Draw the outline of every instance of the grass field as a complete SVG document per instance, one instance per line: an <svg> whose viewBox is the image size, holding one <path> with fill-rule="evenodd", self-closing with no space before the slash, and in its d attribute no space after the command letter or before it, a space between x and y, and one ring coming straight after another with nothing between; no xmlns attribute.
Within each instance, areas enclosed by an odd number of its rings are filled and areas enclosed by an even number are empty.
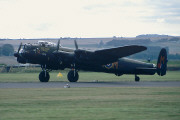
<svg viewBox="0 0 180 120"><path fill-rule="evenodd" d="M168 62L168 66L172 67L176 66L174 67L180 67L180 60L169 60Z"/></svg>
<svg viewBox="0 0 180 120"><path fill-rule="evenodd" d="M121 120L119 119L126 120L180 120L180 88L178 87L173 88L169 87L164 87L160 88L156 87L141 88L137 88L129 87L125 88L121 87L122 88L71 88L67 89L63 88L41 89L0 89L0 119L3 120L59 120Z"/></svg>
<svg viewBox="0 0 180 120"><path fill-rule="evenodd" d="M94 80L98 80L99 82L116 81L134 81L134 75L127 75L119 76L119 77L114 75L114 74L101 73L91 72L81 72L80 70L79 75L79 82L91 82ZM35 73L0 73L0 82L39 82L39 77L38 79L39 73L39 72ZM141 79L141 81L180 81L180 71L167 71L167 75L162 77L157 75L139 75L139 76ZM68 71L64 71L62 72L63 76L62 78L57 77L58 72L51 72L50 75L50 81L68 81L67 79L67 75Z"/></svg>
<svg viewBox="0 0 180 120"><path fill-rule="evenodd" d="M118 119L127 120L180 120L180 87L120 87L118 88L71 88L67 89L63 88L39 88L5 89L0 88L0 120L64 120L120 120ZM98 80L99 82L124 81L134 81L134 75L125 75L118 77L113 74L100 73L90 72L79 72L80 77L79 82L91 82L94 80ZM39 73L15 72L17 73L0 73L0 82L39 82L38 77ZM157 75L150 76L140 75L141 81L180 81L180 71L168 71L166 76L161 77ZM68 71L62 71L63 77L61 78L56 77L59 72L55 71L50 73L51 77L50 81L68 81L66 76Z"/></svg>

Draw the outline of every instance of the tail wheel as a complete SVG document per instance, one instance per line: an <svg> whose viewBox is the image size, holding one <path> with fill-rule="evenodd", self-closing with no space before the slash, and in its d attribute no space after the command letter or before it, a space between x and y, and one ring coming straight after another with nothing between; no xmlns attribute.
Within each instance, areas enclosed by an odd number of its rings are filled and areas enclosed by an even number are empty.
<svg viewBox="0 0 180 120"><path fill-rule="evenodd" d="M79 78L78 72L73 70L69 71L69 72L67 76L67 77L69 81L70 82L77 82Z"/></svg>
<svg viewBox="0 0 180 120"><path fill-rule="evenodd" d="M39 78L40 82L48 82L50 78L49 72L43 71L39 74Z"/></svg>
<svg viewBox="0 0 180 120"><path fill-rule="evenodd" d="M135 81L138 82L140 81L140 77L136 76L135 77Z"/></svg>

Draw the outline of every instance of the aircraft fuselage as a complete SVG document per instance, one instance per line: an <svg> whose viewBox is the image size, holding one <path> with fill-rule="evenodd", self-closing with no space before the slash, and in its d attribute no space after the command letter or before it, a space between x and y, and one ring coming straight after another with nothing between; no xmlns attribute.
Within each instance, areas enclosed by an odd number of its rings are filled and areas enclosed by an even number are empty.
<svg viewBox="0 0 180 120"><path fill-rule="evenodd" d="M125 74L137 74L154 75L156 72L156 66L155 64L147 63L131 59L125 58L121 58L116 62L115 62L105 65L100 66L96 65L94 66L92 65L80 66L80 69L87 71L102 72L110 73L114 73L119 76Z"/></svg>

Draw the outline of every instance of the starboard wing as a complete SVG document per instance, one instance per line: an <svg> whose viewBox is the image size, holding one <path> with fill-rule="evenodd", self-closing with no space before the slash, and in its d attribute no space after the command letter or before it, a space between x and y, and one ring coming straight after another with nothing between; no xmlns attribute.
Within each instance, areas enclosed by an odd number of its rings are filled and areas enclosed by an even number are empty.
<svg viewBox="0 0 180 120"><path fill-rule="evenodd" d="M114 48L105 49L99 50L97 50L93 52L84 51L83 49L83 53L85 53L87 54L82 56L85 56L81 58L89 58L85 60L81 59L83 60L79 60L83 62L95 64L102 65L108 64L116 61L120 58L128 56L142 51L146 50L147 48L143 46L133 45L129 45L131 46L126 46ZM79 57L82 53L81 49L80 51L77 51L76 54L80 54Z"/></svg>
<svg viewBox="0 0 180 120"><path fill-rule="evenodd" d="M108 63L106 64L117 61L118 59L124 57L140 52L146 50L147 48L143 46L133 45L129 45L131 46L126 46L114 48L99 50L95 51L95 56L98 56L102 58L104 60L102 61L106 61L103 63Z"/></svg>

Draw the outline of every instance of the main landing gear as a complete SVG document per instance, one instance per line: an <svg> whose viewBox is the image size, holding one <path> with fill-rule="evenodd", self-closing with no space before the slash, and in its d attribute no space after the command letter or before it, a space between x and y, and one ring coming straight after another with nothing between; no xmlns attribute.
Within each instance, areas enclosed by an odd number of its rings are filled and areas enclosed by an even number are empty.
<svg viewBox="0 0 180 120"><path fill-rule="evenodd" d="M67 77L70 83L71 82L77 82L79 78L78 72L75 70L70 70L67 76Z"/></svg>
<svg viewBox="0 0 180 120"><path fill-rule="evenodd" d="M76 68L75 65L75 63L70 66L72 67L70 71L68 72L67 77L70 83L71 82L77 82L79 78L79 76L78 71L74 68Z"/></svg>
<svg viewBox="0 0 180 120"><path fill-rule="evenodd" d="M40 72L39 77L40 82L48 82L50 78L49 72L45 71L41 71L43 72Z"/></svg>
<svg viewBox="0 0 180 120"><path fill-rule="evenodd" d="M136 75L135 76L135 81L138 82L140 81L140 77Z"/></svg>
<svg viewBox="0 0 180 120"><path fill-rule="evenodd" d="M50 78L49 71L46 70L46 65L42 65L41 68L42 68L42 72L40 72L39 77L40 82L48 82Z"/></svg>

